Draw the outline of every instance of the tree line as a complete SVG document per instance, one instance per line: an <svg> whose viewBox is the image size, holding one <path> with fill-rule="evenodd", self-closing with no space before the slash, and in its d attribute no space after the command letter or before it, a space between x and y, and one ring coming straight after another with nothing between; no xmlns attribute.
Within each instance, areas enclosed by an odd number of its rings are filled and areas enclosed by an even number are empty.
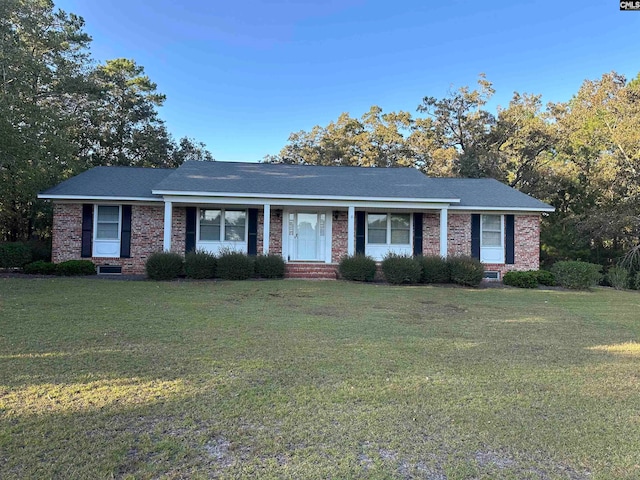
<svg viewBox="0 0 640 480"><path fill-rule="evenodd" d="M84 21L80 16L55 9L52 0L1 0L0 5L0 241L13 241L48 235L51 221L50 206L36 198L37 192L52 186L64 179L97 165L119 165L153 167L175 167L187 159L213 160L203 143L185 137L176 141L168 131L158 112L166 97L157 91L157 86L134 60L119 58L99 64L91 57L89 50L91 38L84 30Z"/></svg>
<svg viewBox="0 0 640 480"><path fill-rule="evenodd" d="M434 177L491 177L553 205L557 212L544 217L541 237L543 263L566 259L578 259L606 264L618 261L625 253L638 248L640 235L640 75L631 81L612 71L595 80L585 80L570 101L543 105L541 95L514 93L508 105L494 114L485 108L495 91L491 83L481 74L474 89L466 86L450 92L443 98L424 97L413 115L404 111L384 113L380 106L373 106L358 119L344 113L327 125L293 133L279 154L265 157L264 161L297 164L338 165L355 165L371 167L414 167Z"/></svg>

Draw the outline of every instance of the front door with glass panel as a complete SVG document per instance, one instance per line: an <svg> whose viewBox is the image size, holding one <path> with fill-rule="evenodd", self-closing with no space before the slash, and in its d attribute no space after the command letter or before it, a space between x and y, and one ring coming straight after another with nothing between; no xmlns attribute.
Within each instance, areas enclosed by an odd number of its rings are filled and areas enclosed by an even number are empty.
<svg viewBox="0 0 640 480"><path fill-rule="evenodd" d="M323 255L326 217L325 213L316 213L298 212L289 214L289 245L290 259L300 261L318 261L322 259Z"/></svg>

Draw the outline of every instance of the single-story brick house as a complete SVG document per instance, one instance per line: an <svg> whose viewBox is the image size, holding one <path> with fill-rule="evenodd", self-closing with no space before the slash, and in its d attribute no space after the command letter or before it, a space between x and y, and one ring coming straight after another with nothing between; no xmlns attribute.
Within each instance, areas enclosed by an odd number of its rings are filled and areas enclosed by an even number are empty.
<svg viewBox="0 0 640 480"><path fill-rule="evenodd" d="M101 273L143 274L145 261L153 252L170 250L181 253L200 248L214 253L226 247L251 254L278 254L286 260L288 276L336 278L336 265L345 254L364 253L380 261L387 252L420 255L472 255L486 264L487 277L500 278L505 271L537 269L539 265L539 231L541 213L553 211L553 207L491 179L429 178L414 168L373 168L188 161L176 169L117 167L95 167L40 194L39 198L52 200L54 206L52 255L54 262L85 258L94 261Z"/></svg>

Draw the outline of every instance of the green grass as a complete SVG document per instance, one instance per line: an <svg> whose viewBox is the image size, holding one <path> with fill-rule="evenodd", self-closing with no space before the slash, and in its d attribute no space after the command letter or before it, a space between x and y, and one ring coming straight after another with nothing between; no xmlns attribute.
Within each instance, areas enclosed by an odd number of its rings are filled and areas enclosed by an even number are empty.
<svg viewBox="0 0 640 480"><path fill-rule="evenodd" d="M334 282L271 281L158 283L72 279L1 279L0 284L0 478L185 478L238 477L289 478L570 479L640 478L640 294L603 289L587 292L541 290L402 287Z"/></svg>

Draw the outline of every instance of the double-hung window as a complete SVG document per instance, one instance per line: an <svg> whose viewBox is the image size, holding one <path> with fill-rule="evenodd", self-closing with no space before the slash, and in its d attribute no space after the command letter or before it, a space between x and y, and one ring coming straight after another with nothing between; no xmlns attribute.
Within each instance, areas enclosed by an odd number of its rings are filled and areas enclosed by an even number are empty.
<svg viewBox="0 0 640 480"><path fill-rule="evenodd" d="M367 221L367 243L375 245L410 245L410 214L373 214L368 214Z"/></svg>
<svg viewBox="0 0 640 480"><path fill-rule="evenodd" d="M203 242L244 242L246 237L246 211L242 210L208 209L200 209L199 234L199 240Z"/></svg>
<svg viewBox="0 0 640 480"><path fill-rule="evenodd" d="M94 229L93 256L100 257L120 257L120 242L122 218L120 205L96 205L94 212Z"/></svg>
<svg viewBox="0 0 640 480"><path fill-rule="evenodd" d="M481 251L481 261L487 263L504 263L504 238L503 215L482 214L481 217L481 239L480 243Z"/></svg>

